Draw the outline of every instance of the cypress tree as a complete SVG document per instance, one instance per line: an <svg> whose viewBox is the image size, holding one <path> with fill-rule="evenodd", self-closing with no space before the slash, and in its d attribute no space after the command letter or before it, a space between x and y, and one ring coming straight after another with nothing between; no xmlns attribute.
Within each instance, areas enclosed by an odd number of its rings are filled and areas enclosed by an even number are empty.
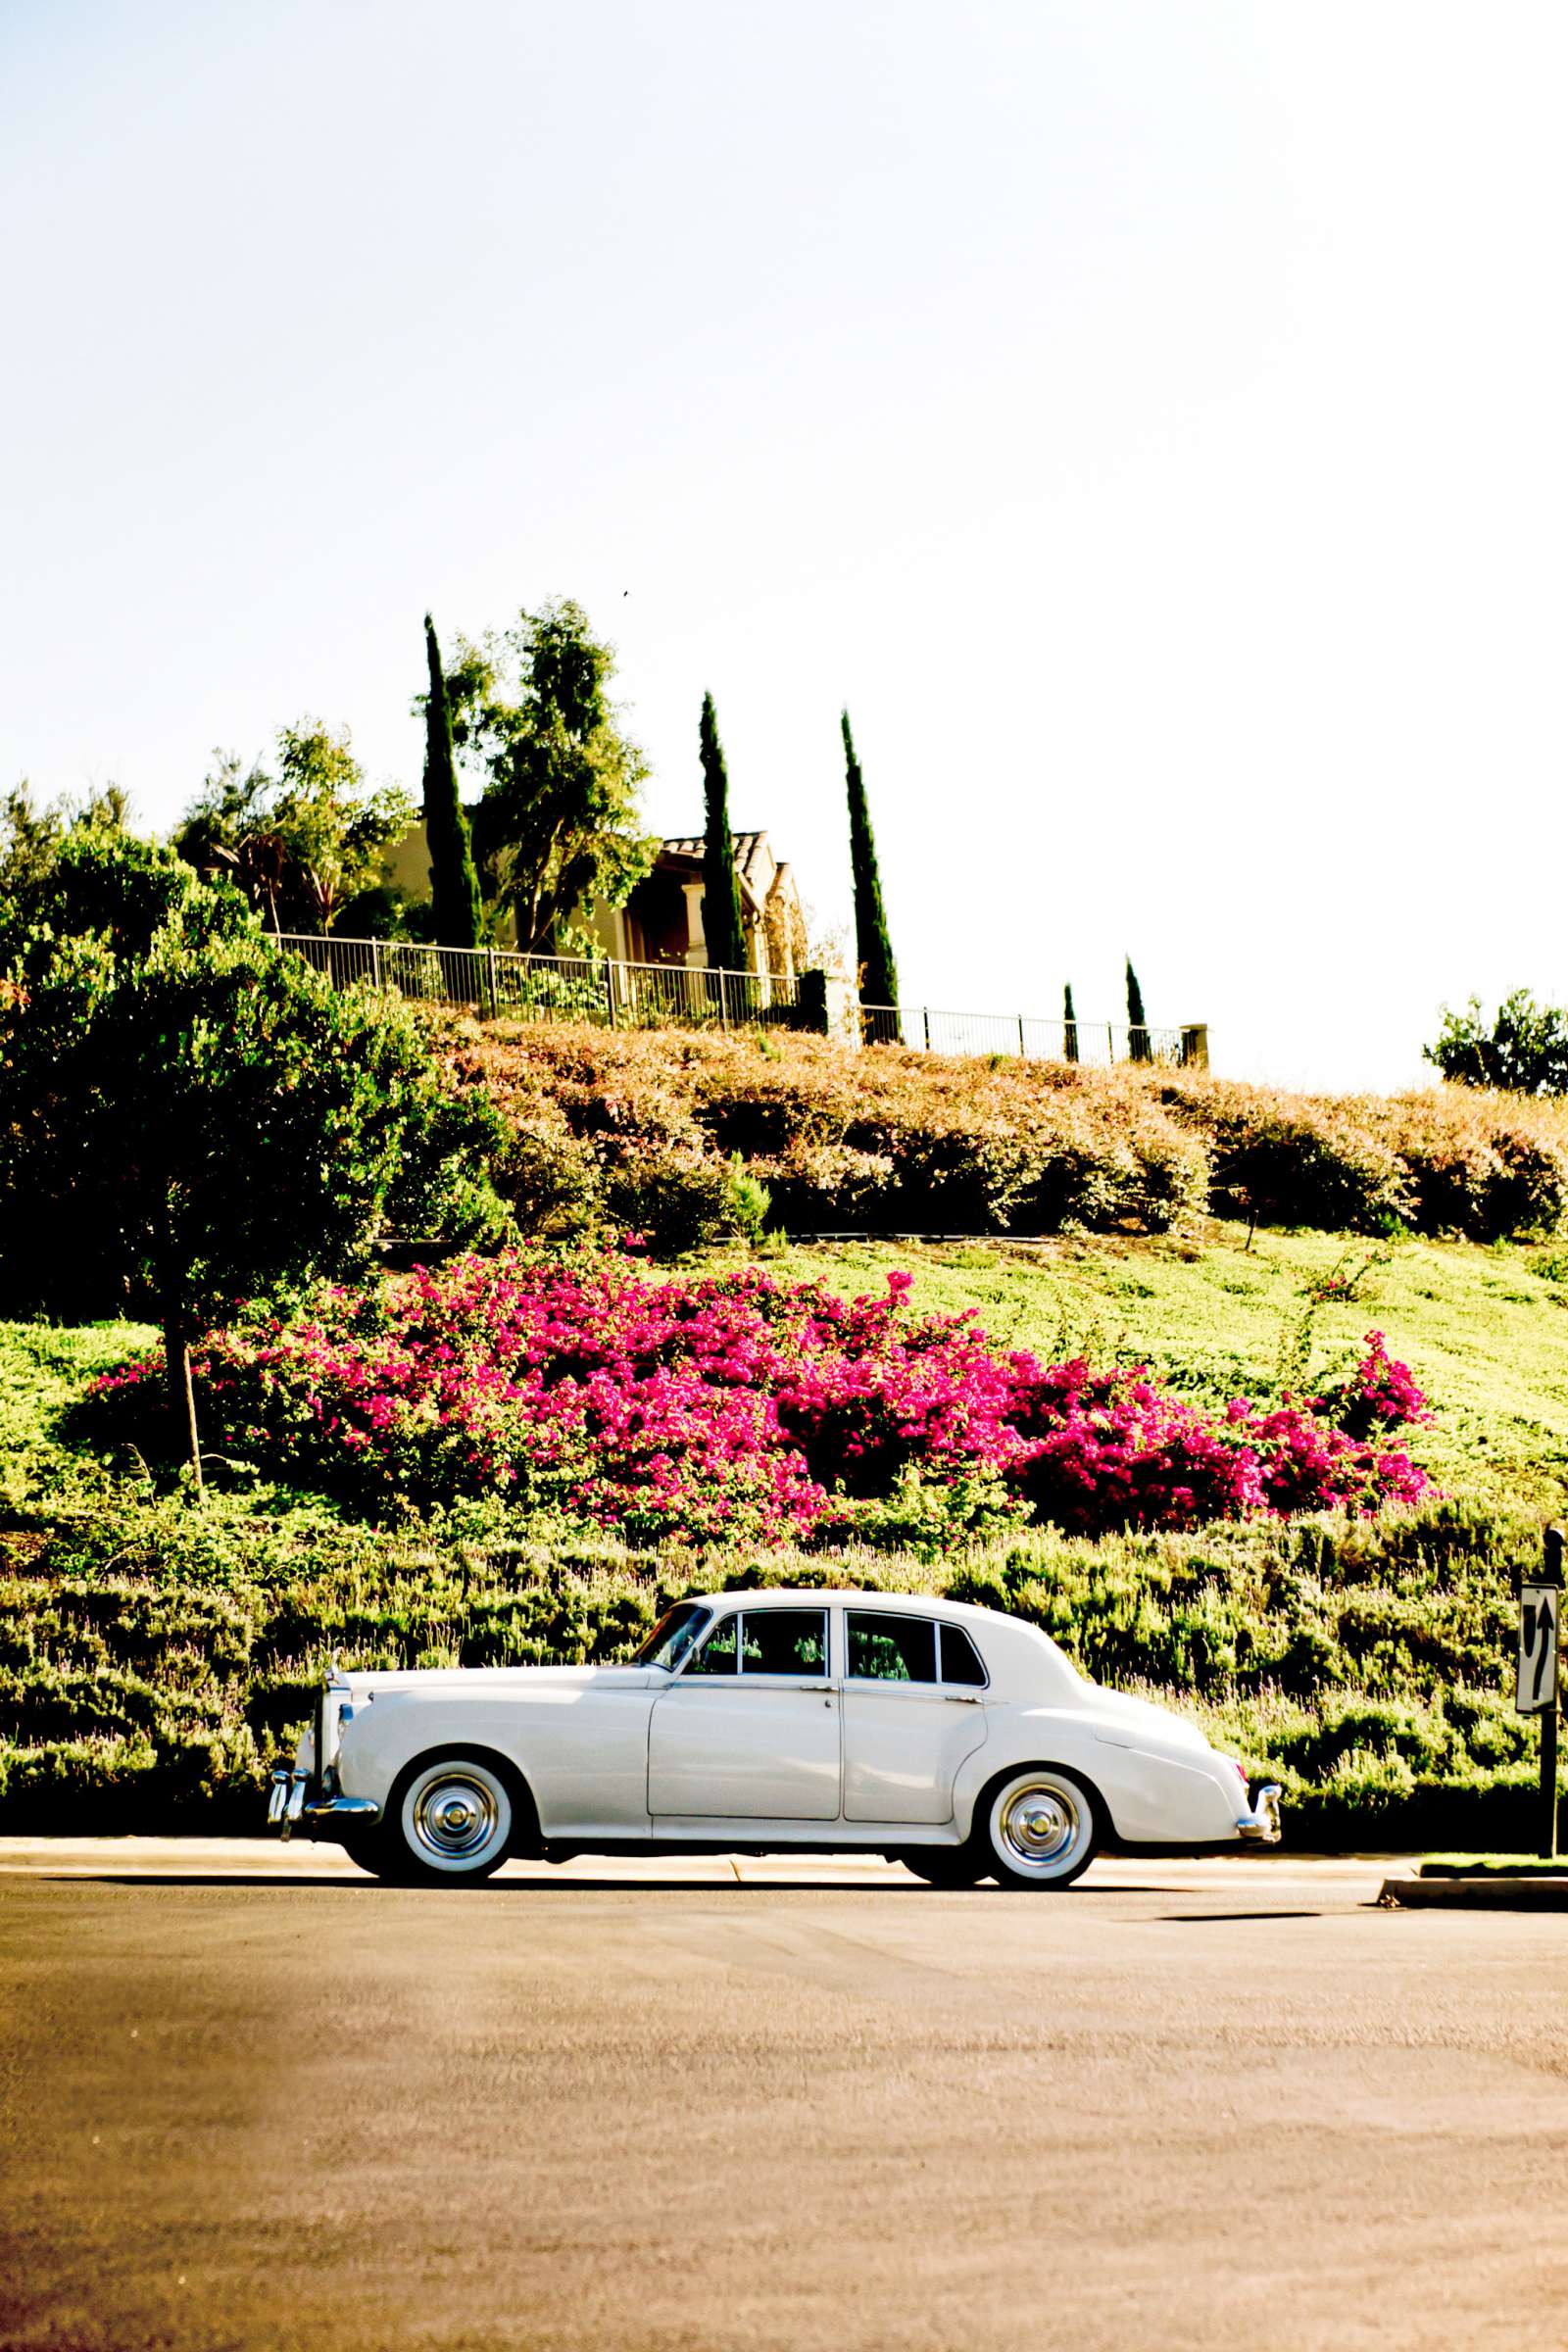
<svg viewBox="0 0 1568 2352"><path fill-rule="evenodd" d="M1136 1062L1148 1062L1152 1057L1151 1044L1140 984L1129 956L1126 960L1126 980L1129 1046L1129 1058Z"/></svg>
<svg viewBox="0 0 1568 2352"><path fill-rule="evenodd" d="M429 678L425 711L427 740L423 783L423 811L430 863L434 938L440 946L468 949L478 946L482 928L481 894L473 860L467 817L459 795L453 752L450 714L437 641L430 615L424 620Z"/></svg>
<svg viewBox="0 0 1568 2352"><path fill-rule="evenodd" d="M861 976L860 991L862 1003L877 1005L899 1005L897 970L887 927L874 842L862 775L855 749L848 710L840 715L846 760L857 951Z"/></svg>
<svg viewBox="0 0 1568 2352"><path fill-rule="evenodd" d="M1069 981L1064 985L1063 1003L1064 1059L1075 1064L1080 1058L1079 1053L1078 1032L1072 987Z"/></svg>
<svg viewBox="0 0 1568 2352"><path fill-rule="evenodd" d="M735 867L729 815L727 773L710 692L704 695L700 730L700 747L706 801L703 921L709 967L739 972L747 967L741 898Z"/></svg>

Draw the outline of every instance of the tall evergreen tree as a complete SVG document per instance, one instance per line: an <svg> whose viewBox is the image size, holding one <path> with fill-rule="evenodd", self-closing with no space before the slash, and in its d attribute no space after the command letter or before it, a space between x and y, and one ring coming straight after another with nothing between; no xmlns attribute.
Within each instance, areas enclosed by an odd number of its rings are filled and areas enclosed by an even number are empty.
<svg viewBox="0 0 1568 2352"><path fill-rule="evenodd" d="M1148 1062L1152 1057L1152 1048L1140 983L1129 956L1126 960L1126 987L1130 1059L1136 1062Z"/></svg>
<svg viewBox="0 0 1568 2352"><path fill-rule="evenodd" d="M863 1004L897 1006L899 1001L898 976L886 921L875 848L861 770L856 753L848 710L840 716L846 760L857 951Z"/></svg>
<svg viewBox="0 0 1568 2352"><path fill-rule="evenodd" d="M1064 985L1063 1000L1064 1057L1067 1061L1076 1063L1080 1059L1077 1021L1072 987L1070 981Z"/></svg>
<svg viewBox="0 0 1568 2352"><path fill-rule="evenodd" d="M710 693L705 693L700 723L700 752L704 778L706 810L703 920L708 964L713 968L740 972L747 964L741 898L734 860L728 804L727 772Z"/></svg>
<svg viewBox="0 0 1568 2352"><path fill-rule="evenodd" d="M423 811L430 861L434 939L441 946L470 950L479 944L482 930L482 906L467 819L459 794L453 751L452 730L445 679L432 619L427 613L425 623L429 684L425 708L427 743L423 781Z"/></svg>

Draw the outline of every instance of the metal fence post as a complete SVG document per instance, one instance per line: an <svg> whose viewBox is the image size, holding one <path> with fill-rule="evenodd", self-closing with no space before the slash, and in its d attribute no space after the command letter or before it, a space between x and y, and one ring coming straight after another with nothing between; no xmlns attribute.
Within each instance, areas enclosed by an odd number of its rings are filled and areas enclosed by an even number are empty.
<svg viewBox="0 0 1568 2352"><path fill-rule="evenodd" d="M1025 1020L1021 1013L1018 1017L1018 1048L1020 1058L1026 1058L1025 1032Z"/></svg>
<svg viewBox="0 0 1568 2352"><path fill-rule="evenodd" d="M719 973L719 997L722 1028L727 1032L729 1027L727 993L727 974L721 969Z"/></svg>
<svg viewBox="0 0 1568 2352"><path fill-rule="evenodd" d="M1541 1826L1538 1850L1542 1859L1554 1862L1557 1856L1558 1774L1558 1693L1555 1684L1560 1628L1551 1636L1553 1686L1548 1703L1541 1715ZM1543 1585L1556 1591L1559 1618L1562 1605L1564 1536L1561 1526L1551 1523L1544 1531L1543 1568L1540 1575Z"/></svg>
<svg viewBox="0 0 1568 2352"><path fill-rule="evenodd" d="M616 1013L614 976L614 963L607 959L605 974L606 980L607 1013L607 1025L613 1029L616 1025Z"/></svg>
<svg viewBox="0 0 1568 2352"><path fill-rule="evenodd" d="M929 1053L931 1044L930 1027L930 1007L925 1005L922 1009L922 1020L924 1049Z"/></svg>
<svg viewBox="0 0 1568 2352"><path fill-rule="evenodd" d="M379 941L372 941L371 949L372 985L376 994L382 993L381 952Z"/></svg>

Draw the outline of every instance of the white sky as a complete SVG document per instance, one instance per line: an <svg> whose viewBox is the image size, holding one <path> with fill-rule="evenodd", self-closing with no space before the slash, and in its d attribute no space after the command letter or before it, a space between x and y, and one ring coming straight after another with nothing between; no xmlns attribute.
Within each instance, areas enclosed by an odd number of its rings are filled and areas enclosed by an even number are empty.
<svg viewBox="0 0 1568 2352"><path fill-rule="evenodd" d="M446 10L401 0L9 1L0 12L0 310L11 346L1 377L0 773L49 792L116 778L151 823L171 824L220 744L253 755L302 712L349 723L368 768L418 785L422 616L472 634L552 594L574 594L620 650L620 690L656 770L647 813L659 831L699 827L698 708L714 691L739 825L765 825L826 921L849 910L838 708L852 708L906 999L1054 1015L1068 976L1081 1013L1121 1016L1121 955L1131 949L1153 1021L1208 1018L1219 1068L1331 1086L1418 1083L1441 999L1568 987L1559 918L1568 540L1565 74L1568 15L1556 1L1317 0L1315 6L1062 0L471 0Z"/></svg>

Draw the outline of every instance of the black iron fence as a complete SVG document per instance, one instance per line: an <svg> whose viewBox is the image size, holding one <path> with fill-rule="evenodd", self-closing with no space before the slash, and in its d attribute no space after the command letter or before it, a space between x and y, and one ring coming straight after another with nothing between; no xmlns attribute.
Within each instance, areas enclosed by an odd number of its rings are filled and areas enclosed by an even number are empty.
<svg viewBox="0 0 1568 2352"><path fill-rule="evenodd" d="M803 1005L803 981L781 975L589 958L551 957L495 949L463 950L397 941L352 940L331 936L280 935L279 946L302 956L338 987L362 985L412 1000L534 1020L582 1020L614 1027L820 1025Z"/></svg>
<svg viewBox="0 0 1568 2352"><path fill-rule="evenodd" d="M952 1055L1005 1055L1054 1061L1191 1067L1207 1065L1207 1027L1141 1028L1085 1020L1069 1024L1019 1014L969 1013L923 1006L858 1005L846 986L835 983L836 1004L820 971L793 976L592 958L553 957L494 949L464 950L405 942L281 934L278 945L306 959L337 987L363 985L411 1000L539 1021L579 1020L616 1028L776 1026L855 1036L857 1019L862 1040Z"/></svg>
<svg viewBox="0 0 1568 2352"><path fill-rule="evenodd" d="M1054 1021L1022 1014L970 1013L924 1006L861 1005L861 1033L868 1043L901 1044L910 1049L954 1055L1004 1055L1054 1061L1078 1061L1093 1065L1149 1064L1166 1067L1207 1067L1207 1025L1192 1024L1177 1028L1134 1027L1091 1020Z"/></svg>

